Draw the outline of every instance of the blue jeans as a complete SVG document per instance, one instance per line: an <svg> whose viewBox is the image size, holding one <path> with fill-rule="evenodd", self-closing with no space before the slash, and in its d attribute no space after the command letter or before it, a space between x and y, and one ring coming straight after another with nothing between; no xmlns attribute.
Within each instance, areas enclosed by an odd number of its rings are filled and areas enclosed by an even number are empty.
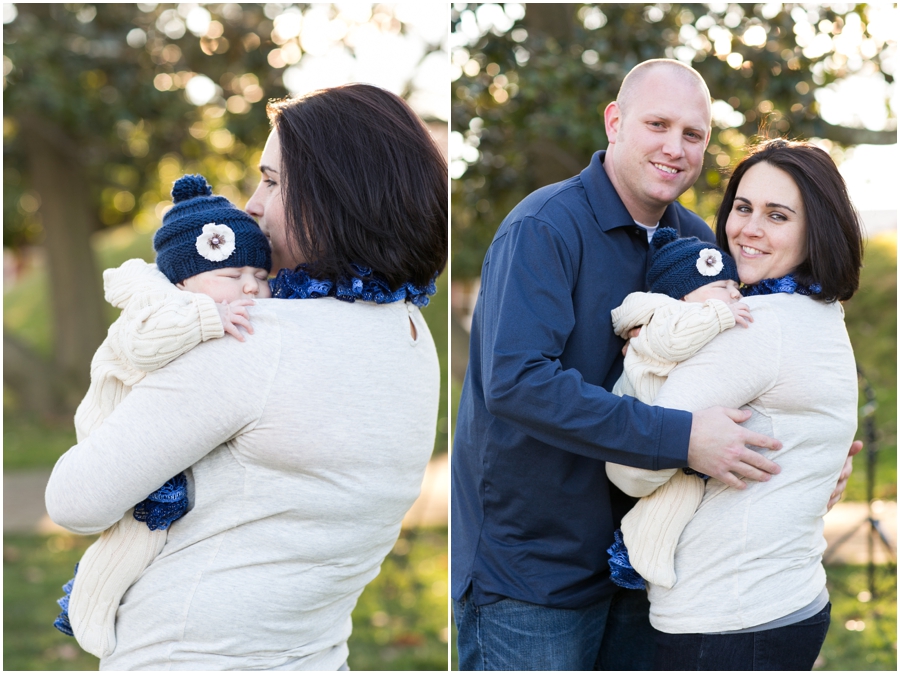
<svg viewBox="0 0 900 674"><path fill-rule="evenodd" d="M771 630L731 635L682 634L669 634L657 632L656 670L734 671L747 670L759 671L811 670L823 643L830 623L830 602L820 613L800 622Z"/></svg>
<svg viewBox="0 0 900 674"><path fill-rule="evenodd" d="M511 599L476 607L467 595L462 600L454 602L454 617L458 631L459 668L464 671L503 670L647 670L652 666L654 647L653 632L648 619L649 606L645 592L619 589L614 596L582 609L562 609L545 607Z"/></svg>

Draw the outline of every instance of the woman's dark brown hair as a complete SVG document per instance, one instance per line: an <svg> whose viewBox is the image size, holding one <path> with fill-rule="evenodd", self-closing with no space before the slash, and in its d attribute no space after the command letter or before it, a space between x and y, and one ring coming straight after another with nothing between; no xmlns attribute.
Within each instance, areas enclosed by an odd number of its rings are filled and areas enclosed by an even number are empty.
<svg viewBox="0 0 900 674"><path fill-rule="evenodd" d="M349 84L271 103L267 106L268 117L277 131L281 147L281 176L288 245L301 254L312 277L331 280L357 275L351 264L366 266L383 276L394 290L407 281L425 286L447 263L447 164L422 122L400 97L372 85Z"/></svg>
<svg viewBox="0 0 900 674"><path fill-rule="evenodd" d="M724 250L728 250L726 224L742 177L753 165L765 162L790 174L801 194L806 220L807 258L792 273L797 281L805 285L819 284L823 290L814 298L828 302L849 300L858 288L862 255L862 232L858 213L852 205L844 182L834 162L826 152L808 143L773 138L758 145L736 167L728 184L716 218L716 243Z"/></svg>

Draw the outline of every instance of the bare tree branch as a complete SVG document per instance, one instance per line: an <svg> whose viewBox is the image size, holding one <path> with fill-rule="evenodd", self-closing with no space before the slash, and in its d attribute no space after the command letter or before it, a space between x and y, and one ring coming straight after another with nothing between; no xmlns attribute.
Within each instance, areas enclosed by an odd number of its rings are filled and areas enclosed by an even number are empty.
<svg viewBox="0 0 900 674"><path fill-rule="evenodd" d="M885 145L897 143L897 130L881 131L843 126L833 125L817 117L812 124L815 136L829 139L843 146L849 146L862 144Z"/></svg>

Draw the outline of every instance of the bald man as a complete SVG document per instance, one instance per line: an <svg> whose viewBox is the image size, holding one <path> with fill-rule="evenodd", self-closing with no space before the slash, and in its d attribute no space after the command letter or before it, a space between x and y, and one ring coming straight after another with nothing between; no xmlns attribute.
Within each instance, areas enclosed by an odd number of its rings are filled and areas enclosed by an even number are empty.
<svg viewBox="0 0 900 674"><path fill-rule="evenodd" d="M606 480L605 461L654 470L689 466L740 490L746 487L741 478L764 481L779 473L779 467L745 445L779 449L779 441L741 428L750 413L719 407L691 413L647 405L609 393L622 370L622 340L614 335L609 314L630 292L644 290L649 240L660 225L713 243L715 237L704 221L675 201L699 177L711 128L710 94L698 72L676 61L660 59L641 63L626 76L616 100L604 110L609 149L595 153L588 167L571 179L539 189L524 199L502 222L484 259L481 288L472 323L469 364L461 397L452 458L452 592L461 670L531 670L652 669L654 647L645 592L620 589L610 581L607 551L623 514L635 503Z"/></svg>

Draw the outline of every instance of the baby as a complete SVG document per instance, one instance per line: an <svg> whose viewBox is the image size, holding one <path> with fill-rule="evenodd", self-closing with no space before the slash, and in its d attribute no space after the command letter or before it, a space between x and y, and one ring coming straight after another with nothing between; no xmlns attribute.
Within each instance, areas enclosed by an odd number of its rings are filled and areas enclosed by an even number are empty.
<svg viewBox="0 0 900 674"><path fill-rule="evenodd" d="M748 306L740 302L739 279L734 259L714 246L693 237L679 239L674 229L662 228L655 233L651 242L651 265L646 279L650 292L631 293L611 314L615 333L626 339L634 328L640 328L640 333L631 339L625 357L623 373L613 388L614 394L631 396L651 405L668 375L678 363L690 358L722 331L738 325L746 328L753 319ZM628 495L643 497L622 520L622 540L616 531L616 543L609 549L613 582L627 587L644 587L642 579L670 589L675 583L674 555L679 536L699 505L705 489L705 480L689 469L653 471L606 463L608 478Z"/></svg>
<svg viewBox="0 0 900 674"><path fill-rule="evenodd" d="M172 192L174 205L165 215L153 241L157 256L155 266L135 258L103 273L106 300L123 311L92 359L90 388L74 415L78 442L94 432L147 372L160 368L204 341L229 334L244 342L240 327L252 334L247 308L255 298L271 298L268 282L272 254L267 240L254 220L223 197L214 195L203 176L187 175L175 182ZM64 611L54 624L62 631L75 637L83 649L99 657L107 657L115 648L115 617L121 598L163 548L169 525L188 511L188 477L182 472L131 510L89 547L76 569L76 578L63 588L72 594L59 600Z"/></svg>

